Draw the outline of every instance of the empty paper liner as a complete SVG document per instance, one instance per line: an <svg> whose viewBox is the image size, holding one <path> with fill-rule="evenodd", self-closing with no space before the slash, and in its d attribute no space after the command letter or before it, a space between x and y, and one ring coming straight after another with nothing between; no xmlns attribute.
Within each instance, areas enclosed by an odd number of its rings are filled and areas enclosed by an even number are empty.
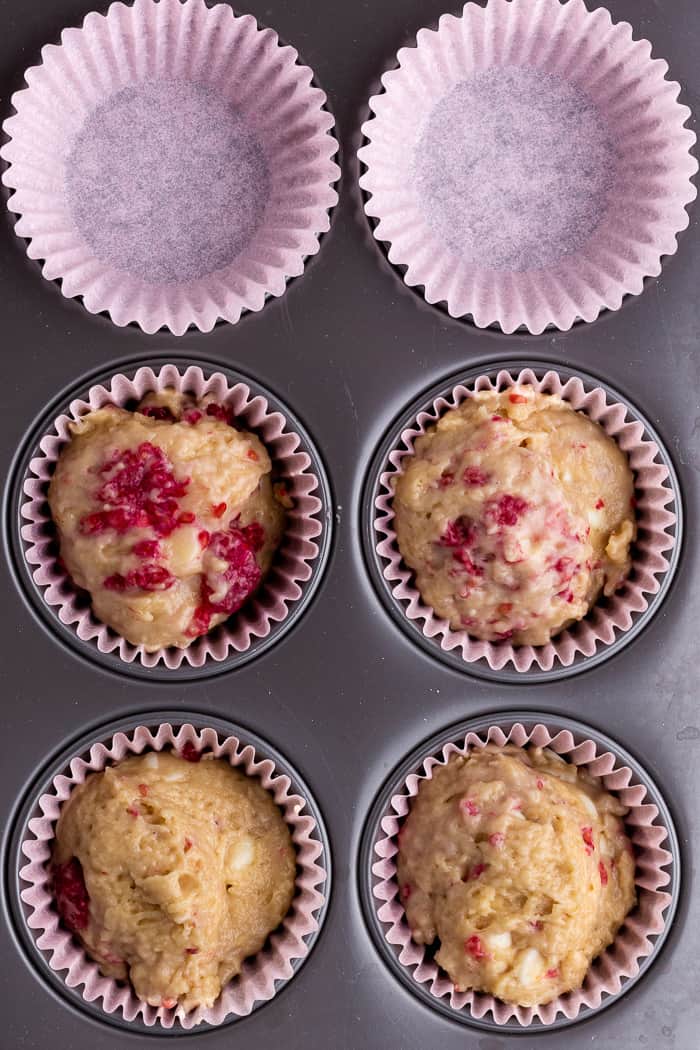
<svg viewBox="0 0 700 1050"><path fill-rule="evenodd" d="M38 815L29 820L20 850L26 861L19 874L26 886L20 894L26 908L26 921L39 948L52 969L60 972L69 988L78 990L87 1003L98 1002L105 1014L120 1014L124 1020L170 1029L177 1023L187 1030L203 1022L217 1026L233 1015L242 1016L251 1013L256 1004L273 998L280 983L289 980L309 950L309 939L319 928L318 914L324 904L325 857L316 822L306 807L306 800L290 790L291 778L269 758L258 754L252 744L209 728L196 729L189 723L175 726L167 723L151 728L141 725L95 742L83 754L74 756L66 769L52 780L50 789L37 800ZM181 749L186 742L227 761L258 781L271 794L288 824L297 855L296 891L289 913L261 951L243 963L241 973L225 986L212 1008L200 1007L186 1014L182 1007L153 1007L138 999L130 985L102 976L98 966L60 923L53 896L50 867L53 839L61 808L75 786L85 781L88 775L129 756L150 750Z"/></svg>
<svg viewBox="0 0 700 1050"><path fill-rule="evenodd" d="M144 668L155 668L161 663L168 672L182 667L203 668L207 664L217 664L244 653L281 631L290 614L297 615L319 579L329 526L324 514L324 486L300 437L284 415L242 381L232 385L222 372L204 372L201 367L165 364L157 370L140 366L131 377L118 373L74 400L40 439L23 483L21 541L34 585L53 615L89 651L114 655L127 665L137 663ZM270 454L273 477L284 482L293 505L286 512L285 530L270 571L248 602L231 618L182 649L172 647L152 653L130 643L95 617L83 591L75 586L58 556L57 533L47 501L48 488L57 458L70 437L70 423L109 403L128 408L147 393L169 387L192 394L196 399L211 394L218 403L231 407L235 419L258 435Z"/></svg>
<svg viewBox="0 0 700 1050"><path fill-rule="evenodd" d="M647 426L637 417L633 408L615 400L615 394L605 390L592 379L546 370L496 368L489 374L475 375L453 385L447 382L437 397L433 390L406 423L386 438L386 454L379 453L367 513L371 515L370 529L375 563L399 619L420 633L434 655L446 657L466 669L483 660L493 672L518 672L551 673L567 668L578 671L642 629L642 614L652 615L669 586L677 561L680 538L680 506L671 464ZM466 630L455 630L423 601L415 585L413 573L402 560L394 527L393 491L396 478L403 472L405 460L413 454L415 440L451 409L456 407L476 391L506 389L516 384L529 384L537 391L556 395L600 425L627 455L634 476L638 537L632 548L632 568L621 589L609 598L600 599L584 618L554 636L548 644L537 646L485 641L471 637Z"/></svg>
<svg viewBox="0 0 700 1050"><path fill-rule="evenodd" d="M260 310L268 296L282 296L288 279L302 274L306 259L319 250L319 236L329 228L329 211L338 198L333 186L340 172L332 158L337 150L324 92L312 84L313 75L290 46L282 45L274 31L260 28L252 15L235 15L227 4L208 7L203 0L137 0L131 5L113 3L105 14L89 13L80 28L65 29L60 44L42 48L42 63L25 71L27 87L11 97L15 112L3 125L9 140L0 153L10 165L2 180L12 191L8 207L19 215L15 232L28 240L28 256L43 261L43 276L60 282L65 297L81 297L90 313L106 312L118 326L135 322L149 334L163 327L180 336L190 325L208 332L219 318L235 323L245 310Z"/></svg>
<svg viewBox="0 0 700 1050"><path fill-rule="evenodd" d="M691 111L677 101L680 86L666 79L667 63L651 57L651 43L634 39L630 24L614 23L605 8L589 12L582 0L489 0L485 7L467 2L460 16L443 15L436 30L420 29L415 46L398 51L398 67L382 75L383 90L368 101L373 115L362 127L368 143L360 149L367 214L376 222L375 237L388 245L389 260L402 269L407 286L420 287L429 303L444 303L452 317L470 317L478 327L497 325L508 334L522 327L539 334L549 325L566 331L577 320L593 321L603 309L617 310L626 295L642 293L644 278L660 274L662 257L676 252L676 235L690 223L686 208L697 192L690 181L698 166L689 152L696 138L685 126Z"/></svg>
<svg viewBox="0 0 700 1050"><path fill-rule="evenodd" d="M585 736L586 726L554 718L549 726L539 723L490 725L488 718L481 718L474 730L443 734L440 746L425 753L395 786L386 788L387 804L373 834L368 861L371 865L372 883L370 907L378 930L410 985L421 986L422 999L463 1020L481 1022L480 1026L539 1027L575 1020L603 1007L643 971L660 948L677 900L679 877L675 832L664 824L666 820L653 800L659 796L639 767L632 769L627 763L629 756L615 754L613 742L601 737L597 742ZM625 829L635 848L637 904L627 916L613 943L592 963L581 988L573 990L542 1006L527 1008L505 1003L484 992L458 992L445 972L433 961L431 951L413 941L399 896L396 874L399 829L423 780L430 779L435 768L453 757L487 745L546 746L601 780L604 789L616 795L629 811L625 819Z"/></svg>

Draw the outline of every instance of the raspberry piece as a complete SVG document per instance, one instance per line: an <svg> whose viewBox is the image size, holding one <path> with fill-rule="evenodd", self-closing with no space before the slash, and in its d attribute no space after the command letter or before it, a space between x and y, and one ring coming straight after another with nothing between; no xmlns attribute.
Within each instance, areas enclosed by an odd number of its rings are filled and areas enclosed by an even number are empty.
<svg viewBox="0 0 700 1050"><path fill-rule="evenodd" d="M401 900L406 901L410 898L412 891L412 887L408 884L404 884L400 890L400 896Z"/></svg>
<svg viewBox="0 0 700 1050"><path fill-rule="evenodd" d="M256 520L239 530L251 548L256 552L261 549L264 544L265 536L264 529Z"/></svg>
<svg viewBox="0 0 700 1050"><path fill-rule="evenodd" d="M517 524L520 518L529 508L527 501L519 497L508 494L504 494L495 501L491 501L487 508L487 512L495 521L498 525L505 526L513 526Z"/></svg>
<svg viewBox="0 0 700 1050"><path fill-rule="evenodd" d="M139 810L134 806L130 806L126 808L126 812L136 820L140 815Z"/></svg>
<svg viewBox="0 0 700 1050"><path fill-rule="evenodd" d="M127 588L126 578L121 574L117 573L108 577L103 580L103 585L105 589L123 593Z"/></svg>
<svg viewBox="0 0 700 1050"><path fill-rule="evenodd" d="M454 481L454 473L446 471L441 476L438 481L438 486L441 488L446 488L450 486Z"/></svg>
<svg viewBox="0 0 700 1050"><path fill-rule="evenodd" d="M139 792L142 797L146 797L149 793L149 789L148 785L144 783L139 783L138 788Z"/></svg>
<svg viewBox="0 0 700 1050"><path fill-rule="evenodd" d="M253 461L258 461L259 457L257 452L251 448L246 451L247 458Z"/></svg>
<svg viewBox="0 0 700 1050"><path fill-rule="evenodd" d="M177 521L178 525L185 524L189 524L195 521L195 514L190 511L186 511L179 514Z"/></svg>
<svg viewBox="0 0 700 1050"><path fill-rule="evenodd" d="M606 886L608 883L608 873L605 864L600 860L598 867L600 879L602 886Z"/></svg>
<svg viewBox="0 0 700 1050"><path fill-rule="evenodd" d="M453 555L454 560L458 562L469 574L479 577L484 575L484 571L482 567L478 566L472 559L464 548L455 551Z"/></svg>
<svg viewBox="0 0 700 1050"><path fill-rule="evenodd" d="M233 419L232 409L228 406L224 406L217 403L209 403L206 408L206 412L207 416L211 417L223 422L230 424Z"/></svg>
<svg viewBox="0 0 700 1050"><path fill-rule="evenodd" d="M177 999L172 997L161 998L161 1006L166 1009L170 1009L174 1008L177 1004Z"/></svg>
<svg viewBox="0 0 700 1050"><path fill-rule="evenodd" d="M480 814L480 809L473 799L467 798L460 801L460 807L468 816L476 816Z"/></svg>
<svg viewBox="0 0 700 1050"><path fill-rule="evenodd" d="M146 559L157 559L160 555L160 547L158 542L154 540L143 540L138 542L133 546L132 551L137 556Z"/></svg>
<svg viewBox="0 0 700 1050"><path fill-rule="evenodd" d="M184 841L184 852L187 852L191 849L193 844L191 839L190 839L186 837Z"/></svg>
<svg viewBox="0 0 700 1050"><path fill-rule="evenodd" d="M210 533L206 530L201 530L198 534L198 541L202 549L206 549L209 543L210 537Z"/></svg>
<svg viewBox="0 0 700 1050"><path fill-rule="evenodd" d="M207 572L206 556L200 594L201 598L187 632L188 636L196 637L208 630L213 614L222 612L230 615L238 610L258 586L262 575L255 557L255 551L264 538L264 532L257 522L242 529L232 525L228 532L215 532L210 537L207 549L215 559L225 562L227 566L223 571L212 574ZM226 583L226 591L221 595L222 583ZM217 598L212 600L216 592Z"/></svg>
<svg viewBox="0 0 700 1050"><path fill-rule="evenodd" d="M193 742L188 740L183 745L180 752L182 758L187 761L195 763L199 762L202 758L202 754L196 747Z"/></svg>
<svg viewBox="0 0 700 1050"><path fill-rule="evenodd" d="M465 469L462 477L465 485L470 486L482 486L487 484L491 477L477 466L470 466Z"/></svg>
<svg viewBox="0 0 700 1050"><path fill-rule="evenodd" d="M551 968L546 971L544 976L549 979L557 979L559 976L559 970L556 968Z"/></svg>
<svg viewBox="0 0 700 1050"><path fill-rule="evenodd" d="M512 611L513 605L512 603L506 603L508 602L499 604L498 609L499 614L502 616L508 615Z"/></svg>
<svg viewBox="0 0 700 1050"><path fill-rule="evenodd" d="M542 790L544 787L544 783L542 779L538 778L536 782L536 787L537 785L538 790Z"/></svg>
<svg viewBox="0 0 700 1050"><path fill-rule="evenodd" d="M553 567L555 572L566 577L565 582L571 579L574 570L572 568L574 562L572 558L566 557L560 557Z"/></svg>
<svg viewBox="0 0 700 1050"><path fill-rule="evenodd" d="M501 832L495 832L488 836L490 837L488 839L490 845L495 848L500 848L503 846L505 839L505 835Z"/></svg>
<svg viewBox="0 0 700 1050"><path fill-rule="evenodd" d="M513 404L523 404L527 403L528 399L527 397L517 393L509 393L509 401Z"/></svg>
<svg viewBox="0 0 700 1050"><path fill-rule="evenodd" d="M469 874L469 879L474 880L478 879L483 873L486 870L487 866L485 863L477 863L471 870Z"/></svg>
<svg viewBox="0 0 700 1050"><path fill-rule="evenodd" d="M72 932L78 932L87 928L89 919L89 899L81 865L79 860L74 857L69 861L53 867L53 884L58 912L65 926Z"/></svg>
<svg viewBox="0 0 700 1050"><path fill-rule="evenodd" d="M174 421L174 417L171 411L167 406L157 405L147 406L138 409L139 413L148 417L158 420Z"/></svg>
<svg viewBox="0 0 700 1050"><path fill-rule="evenodd" d="M583 840L585 845L586 852L589 856L594 851L595 847L593 837L592 827L588 826L584 826L581 830Z"/></svg>
<svg viewBox="0 0 700 1050"><path fill-rule="evenodd" d="M596 502L595 505L595 509L599 510L600 509L604 508L605 504L603 499L599 498Z"/></svg>
<svg viewBox="0 0 700 1050"><path fill-rule="evenodd" d="M211 506L212 515L217 518L222 517L225 512L227 508L226 502L222 502Z"/></svg>
<svg viewBox="0 0 700 1050"><path fill-rule="evenodd" d="M149 564L131 571L125 576L118 573L104 579L103 586L107 589L122 593L129 590L142 590L147 591L168 590L176 581L175 577L166 569L162 566Z"/></svg>
<svg viewBox="0 0 700 1050"><path fill-rule="evenodd" d="M184 422L193 425L197 423L203 417L202 412L196 409L190 409L184 413L182 418Z"/></svg>
<svg viewBox="0 0 700 1050"><path fill-rule="evenodd" d="M465 951L475 959L480 960L488 957L488 954L485 950L481 938L477 935L473 933L464 943Z"/></svg>
<svg viewBox="0 0 700 1050"><path fill-rule="evenodd" d="M194 955L198 953L200 948L196 947L187 947L185 950L186 954L190 955Z"/></svg>
<svg viewBox="0 0 700 1050"><path fill-rule="evenodd" d="M535 931L540 932L543 928L543 923L539 920L530 920L529 923L530 927Z"/></svg>

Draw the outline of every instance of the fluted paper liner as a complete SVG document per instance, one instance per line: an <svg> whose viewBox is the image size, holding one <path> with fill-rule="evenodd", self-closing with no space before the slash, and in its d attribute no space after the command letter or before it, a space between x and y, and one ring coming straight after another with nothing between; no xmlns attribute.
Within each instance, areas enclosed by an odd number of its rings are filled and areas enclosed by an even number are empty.
<svg viewBox="0 0 700 1050"><path fill-rule="evenodd" d="M299 448L300 440L281 413L271 410L265 397L253 395L245 382L230 387L223 373L214 372L206 376L198 366L182 368L167 363L156 373L149 367L139 368L132 379L118 373L106 384L91 387L84 400L74 400L39 443L41 453L31 460L23 491L26 498L20 510L25 523L20 530L26 545L25 556L32 569L33 581L42 589L44 599L62 623L70 626L81 641L95 646L102 653L115 653L128 664L138 659L146 668L162 662L169 669L176 669L184 663L200 668L207 660L223 661L231 651L244 652L256 639L268 636L274 624L284 620L313 574L312 565L321 550L316 540L323 531L318 477L312 472L310 456ZM48 487L59 452L70 439L70 423L107 404L124 406L152 391L167 387L190 393L197 398L210 394L219 402L231 406L235 418L256 433L266 447L273 464L273 474L286 484L294 506L286 512L286 527L270 571L245 606L224 623L194 641L186 649L168 648L149 653L127 641L97 618L57 558L57 533L47 501Z"/></svg>
<svg viewBox="0 0 700 1050"><path fill-rule="evenodd" d="M438 754L427 756L391 799L390 814L381 819L381 834L373 846L377 859L371 869L379 880L373 888L374 906L389 943L400 948L399 960L418 984L426 985L436 998L445 999L456 1012L466 1008L478 1020L490 1012L498 1025L513 1019L525 1027L535 1020L551 1025L560 1013L572 1020L584 1006L596 1010L605 996L618 993L625 979L637 975L640 962L652 953L654 942L650 939L664 929L664 913L673 898L662 888L671 882L667 870L674 857L663 845L669 834L659 820L658 808L648 801L645 785L632 783L632 772L610 752L601 752L590 738L577 743L569 729L552 733L543 723L528 731L518 722L506 733L497 725L479 733L470 732L458 743L448 742ZM452 755L466 755L470 750L484 747L488 743L501 747L506 745L547 747L601 780L605 789L615 794L629 810L625 820L626 832L635 846L637 905L625 920L612 944L593 962L581 988L561 996L547 1004L532 1008L511 1005L479 991L458 992L447 976L426 953L426 947L413 942L400 899L396 877L397 835L403 820L410 811L410 800L417 795L421 782L432 777L435 768L446 763Z"/></svg>
<svg viewBox="0 0 700 1050"><path fill-rule="evenodd" d="M671 568L666 553L674 547L675 538L669 531L677 520L667 505L674 503L674 493L668 485L669 471L657 458L660 449L622 404L609 401L604 389L585 385L578 376L563 380L555 371L548 371L540 378L528 367L516 375L501 369L493 382L486 374L479 377L468 387L458 384L447 397L440 397L419 412L411 426L404 430L388 458L389 467L380 476L373 527L379 540L375 549L386 563L382 573L391 586L393 595L408 620L419 621L425 637L437 640L443 650L458 650L467 664L485 658L491 668L498 671L511 662L517 671L526 672L534 665L547 672L558 663L568 668L579 653L590 658L598 649L614 642L619 632L627 632L634 623L634 616L646 610L660 587L659 577ZM548 644L515 646L506 641L492 642L473 638L464 630L456 631L424 603L414 583L414 576L402 560L394 527L393 493L395 480L403 471L404 460L413 455L415 440L450 409L457 407L475 391L506 389L516 384L530 384L535 390L558 396L599 424L627 455L634 474L638 536L632 548L632 569L621 590L593 606L586 617L555 636Z"/></svg>
<svg viewBox="0 0 700 1050"><path fill-rule="evenodd" d="M81 296L90 313L106 311L118 326L135 321L149 334L164 326L179 336L191 325L208 332L219 318L236 323L244 310L260 310L268 296L282 296L288 278L302 274L306 258L319 251L319 236L330 227L329 209L338 201L333 185L341 173L332 159L338 148L324 92L312 84L313 73L271 29L261 29L252 15L235 15L227 3L208 7L203 0L136 0L131 6L114 2L103 15L91 11L79 29L65 29L60 44L42 48L42 63L25 71L27 87L11 96L15 113L2 125L10 140L0 150L9 167L1 179L12 191L7 206L18 215L15 232L28 240L28 256L43 261L43 275L50 280L59 279L65 297ZM85 122L105 101L126 88L153 84L159 81L178 81L212 90L225 103L232 103L257 138L268 169L267 191L255 184L263 214L256 231L237 256L201 276L146 280L129 269L129 258L112 263L91 247L75 219L67 186L67 160ZM201 158L209 171L215 157Z"/></svg>
<svg viewBox="0 0 700 1050"><path fill-rule="evenodd" d="M676 235L690 223L686 207L697 194L691 181L698 164L689 152L696 135L684 126L692 112L677 101L680 85L666 79L667 62L652 58L648 40L635 40L629 23L614 23L604 7L590 13L581 0L489 0L485 7L467 2L460 16L443 15L436 30L420 29L415 46L398 51L398 67L382 75L383 91L368 100L373 115L362 127L368 143L358 153L366 169L359 182L369 196L365 212L377 221L375 237L389 245L389 261L405 269L405 284L420 287L429 303L444 302L452 317L470 316L479 328L497 324L508 334L522 326L537 334L550 325L566 331L578 319L593 321L603 309L618 310L625 295L642 293L644 277L659 275L662 257L676 252ZM456 87L482 71L501 69L506 76L518 69L534 70L563 79L596 107L613 147L616 168L599 220L582 242L549 264L539 259L518 270L476 258L470 261L449 249L439 230L431 225L420 197L412 167L415 148L436 106ZM538 180L537 159L533 160L532 179Z"/></svg>
<svg viewBox="0 0 700 1050"><path fill-rule="evenodd" d="M288 980L294 974L294 964L309 952L305 938L319 929L316 914L324 903L323 886L327 873L318 862L323 850L320 842L312 836L317 822L304 812L305 799L290 792L290 778L276 769L274 761L258 756L253 746L232 735L222 740L214 729L197 730L190 724L174 727L166 722L154 730L141 726L91 746L88 758L74 757L67 773L55 776L50 790L37 800L41 815L28 821L28 833L20 848L28 861L19 874L28 886L20 894L28 910L27 923L34 932L37 945L47 956L49 965L56 971L64 971L67 986L79 989L86 1002L101 1000L102 1009L109 1014L120 1012L127 1021L139 1020L150 1027L157 1023L169 1029L177 1022L188 1030L203 1021L216 1026L232 1014L242 1016L251 1012L256 1003L273 998L277 982ZM186 741L258 779L281 810L295 845L297 865L296 892L290 911L262 951L245 962L239 975L226 985L212 1007L185 1012L182 1007L154 1008L137 998L132 986L101 975L99 968L60 924L52 893L50 865L55 829L61 808L75 786L83 782L89 775L132 754L173 748L180 751Z"/></svg>

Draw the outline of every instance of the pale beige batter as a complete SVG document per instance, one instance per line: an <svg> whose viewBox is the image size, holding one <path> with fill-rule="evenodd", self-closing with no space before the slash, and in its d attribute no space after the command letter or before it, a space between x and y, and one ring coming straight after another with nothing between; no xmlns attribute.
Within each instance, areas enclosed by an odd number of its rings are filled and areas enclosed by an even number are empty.
<svg viewBox="0 0 700 1050"><path fill-rule="evenodd" d="M417 587L425 603L454 628L484 640L541 645L571 623L584 617L602 593L609 596L621 586L630 568L630 545L635 537L634 480L626 456L600 426L556 396L539 393L525 384L505 391L476 393L415 441L415 448L395 486L394 510L398 546L407 565L415 571Z"/></svg>
<svg viewBox="0 0 700 1050"><path fill-rule="evenodd" d="M635 860L621 819L627 810L594 779L548 750L490 747L453 758L422 783L399 835L398 872L399 890L414 940L422 944L441 943L436 958L459 990L477 989L513 1004L528 1006L546 1003L569 990L580 987L591 962L610 944L635 901Z"/></svg>
<svg viewBox="0 0 700 1050"><path fill-rule="evenodd" d="M154 1006L211 1006L227 982L240 971L243 960L259 951L290 909L295 884L295 853L287 826L272 798L256 780L232 768L227 761L204 756L200 762L191 748L188 761L172 753L151 753L129 758L91 777L73 791L58 821L53 859L55 888L60 915L108 977L130 980L138 997Z"/></svg>
<svg viewBox="0 0 700 1050"><path fill-rule="evenodd" d="M132 643L150 651L169 646L186 647L192 640L229 617L254 593L269 568L283 531L284 511L272 492L270 456L256 435L235 429L224 407L209 399L199 402L170 390L147 396L135 412L109 406L92 412L71 426L72 438L62 451L48 492L51 512L59 532L61 557L75 583L90 593L95 615Z"/></svg>

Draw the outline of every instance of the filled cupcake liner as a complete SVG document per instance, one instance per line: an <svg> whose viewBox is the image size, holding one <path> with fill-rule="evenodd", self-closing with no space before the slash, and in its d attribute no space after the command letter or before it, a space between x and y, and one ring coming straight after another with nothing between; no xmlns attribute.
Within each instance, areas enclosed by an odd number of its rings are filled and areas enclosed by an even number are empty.
<svg viewBox="0 0 700 1050"><path fill-rule="evenodd" d="M495 724L480 732L471 731L457 742L449 742L436 754L427 755L404 780L399 791L391 797L390 812L381 819L381 830L374 844L373 874L379 881L373 886L373 904L388 943L398 950L398 960L417 984L426 986L435 998L445 1000L454 1011L468 1010L471 1016L480 1020L490 1012L496 1025L514 1021L525 1027L537 1021L548 1026L555 1022L560 1013L573 1020L583 1007L596 1010L606 996L618 994L625 980L638 974L641 962L653 952L656 937L665 927L664 913L672 902L672 895L663 889L672 881L668 870L675 857L662 845L669 838L668 829L661 823L658 807L649 801L644 784L634 783L632 771L611 752L602 750L592 739L576 739L569 729L551 730L540 722L528 730L518 721L506 731ZM430 957L425 946L414 943L399 896L396 862L399 830L422 783L454 755L464 755L487 744L546 747L600 779L605 789L615 794L630 811L625 819L626 831L635 847L638 904L625 920L612 944L593 962L580 989L574 990L544 1005L529 1008L508 1004L480 991L458 992L445 972Z"/></svg>
<svg viewBox="0 0 700 1050"><path fill-rule="evenodd" d="M274 624L284 621L313 574L313 564L320 554L318 538L323 530L318 477L312 472L310 455L299 448L301 440L280 412L272 411L265 397L253 395L245 382L230 386L224 374L216 372L207 375L196 365L181 369L168 363L156 373L149 367L140 367L132 378L116 373L107 384L91 386L84 399L72 400L67 413L59 416L39 443L39 453L30 461L21 514L26 523L21 528L26 560L31 568L33 580L61 623L70 627L81 641L95 646L100 653L115 653L127 664L138 660L147 669L161 662L171 671L185 664L198 669L208 660L223 661L231 651L244 652L257 640L269 636ZM130 643L96 617L58 558L57 532L47 501L48 488L59 454L70 438L70 423L109 403L124 407L140 399L147 393L170 387L200 398L208 394L232 408L235 418L258 435L272 459L272 475L285 483L294 506L286 512L286 528L271 569L252 598L232 618L196 639L185 650L172 647L149 653Z"/></svg>
<svg viewBox="0 0 700 1050"><path fill-rule="evenodd" d="M659 461L659 447L646 433L642 423L630 417L627 407L612 401L601 387L587 386L576 376L564 380L551 369L540 378L528 367L516 374L503 369L494 378L482 374L468 386L458 385L446 396L440 396L416 416L411 425L403 431L380 476L373 523L377 553L384 563L383 574L399 607L409 620L418 622L425 637L436 641L443 651L457 650L467 664L484 658L492 670L501 670L511 662L517 672L527 672L533 665L548 672L558 664L569 668L579 654L591 658L599 648L611 645L619 634L628 631L661 587L659 577L670 570L668 554L677 542L671 531L677 520L670 506L675 496L668 484L669 470ZM393 493L396 480L403 472L405 460L414 454L415 440L446 413L480 390L505 390L516 384L528 384L539 392L556 395L600 425L627 455L634 475L638 537L632 548L632 569L622 588L611 597L593 606L586 617L560 633L544 646L515 646L506 641L492 642L472 638L465 630L456 631L424 603L415 585L414 574L403 562L394 527Z"/></svg>
<svg viewBox="0 0 700 1050"><path fill-rule="evenodd" d="M635 39L629 23L614 23L609 12L601 7L590 13L582 0L489 0L485 7L467 2L460 16L443 15L436 30L420 29L415 46L398 51L398 67L382 75L383 91L368 100L373 115L362 127L368 143L357 154L366 169L359 183L369 196L364 210L376 221L375 238L389 245L389 261L404 269L405 284L420 287L429 303L444 303L452 317L471 317L479 328L496 324L507 334L523 327L536 334L551 326L567 331L577 319L593 321L603 309L617 310L626 295L642 293L644 278L660 274L662 257L675 253L678 233L690 224L686 207L697 195L691 180L698 164L689 152L697 137L684 126L692 112L677 101L681 86L666 79L668 63L651 57L651 43ZM444 236L429 219L419 194L413 165L416 147L439 106L457 86L486 71L502 70L507 77L515 70L535 70L563 80L596 107L614 149L616 174L605 194L601 219L587 223L591 235L553 262L539 260L514 268L480 259L468 259L449 249ZM535 159L531 179L538 179Z"/></svg>
<svg viewBox="0 0 700 1050"><path fill-rule="evenodd" d="M236 323L244 310L259 311L268 297L283 295L288 279L302 274L306 259L319 251L319 236L328 230L340 171L333 159L338 147L324 92L312 84L313 74L270 28L261 29L252 15L235 15L227 3L208 7L202 0L137 0L131 5L112 3L105 16L91 11L79 29L65 29L60 44L42 48L42 63L25 71L27 87L11 96L15 112L2 125L9 139L0 152L9 165L2 180L12 191L7 206L18 215L15 232L28 240L28 256L42 261L45 278L60 281L65 297L81 296L91 314L106 311L117 326L135 322L149 334L163 327L180 336L191 325L208 332L219 318ZM89 244L76 219L67 188L68 163L79 134L97 108L120 92L161 81L193 85L215 93L220 102L234 104L246 127L255 135L268 170L267 180L253 180L263 218L239 254L209 272L173 279L155 275L152 280L128 270L129 260L115 262ZM202 163L210 170L217 157L203 156Z"/></svg>
<svg viewBox="0 0 700 1050"><path fill-rule="evenodd" d="M259 1003L275 996L277 982L285 982L295 973L295 964L309 953L306 939L320 927L316 916L325 901L322 888L328 874L319 863L323 847L315 836L316 820L304 813L305 799L290 792L290 777L278 771L273 760L259 756L254 747L232 735L222 740L213 728L196 729L189 723L175 727L167 722L153 729L141 725L129 732L119 732L106 741L93 744L87 757L75 756L66 772L55 776L50 789L38 799L39 815L29 820L21 849L28 862L19 872L20 878L29 885L20 893L27 910L26 921L53 971L65 971L65 984L80 991L85 1002L101 1001L101 1008L108 1014L120 1012L125 1020L170 1028L177 1022L186 1030L203 1022L218 1026L231 1015L245 1016ZM149 1006L138 998L130 985L103 976L96 964L60 923L52 889L50 865L56 825L62 807L76 785L83 783L88 776L131 755L153 750L181 749L187 742L230 763L261 782L282 812L295 846L297 863L296 893L289 913L258 955L246 960L239 975L226 985L211 1008L200 1007L187 1013L182 1007L169 1008Z"/></svg>

